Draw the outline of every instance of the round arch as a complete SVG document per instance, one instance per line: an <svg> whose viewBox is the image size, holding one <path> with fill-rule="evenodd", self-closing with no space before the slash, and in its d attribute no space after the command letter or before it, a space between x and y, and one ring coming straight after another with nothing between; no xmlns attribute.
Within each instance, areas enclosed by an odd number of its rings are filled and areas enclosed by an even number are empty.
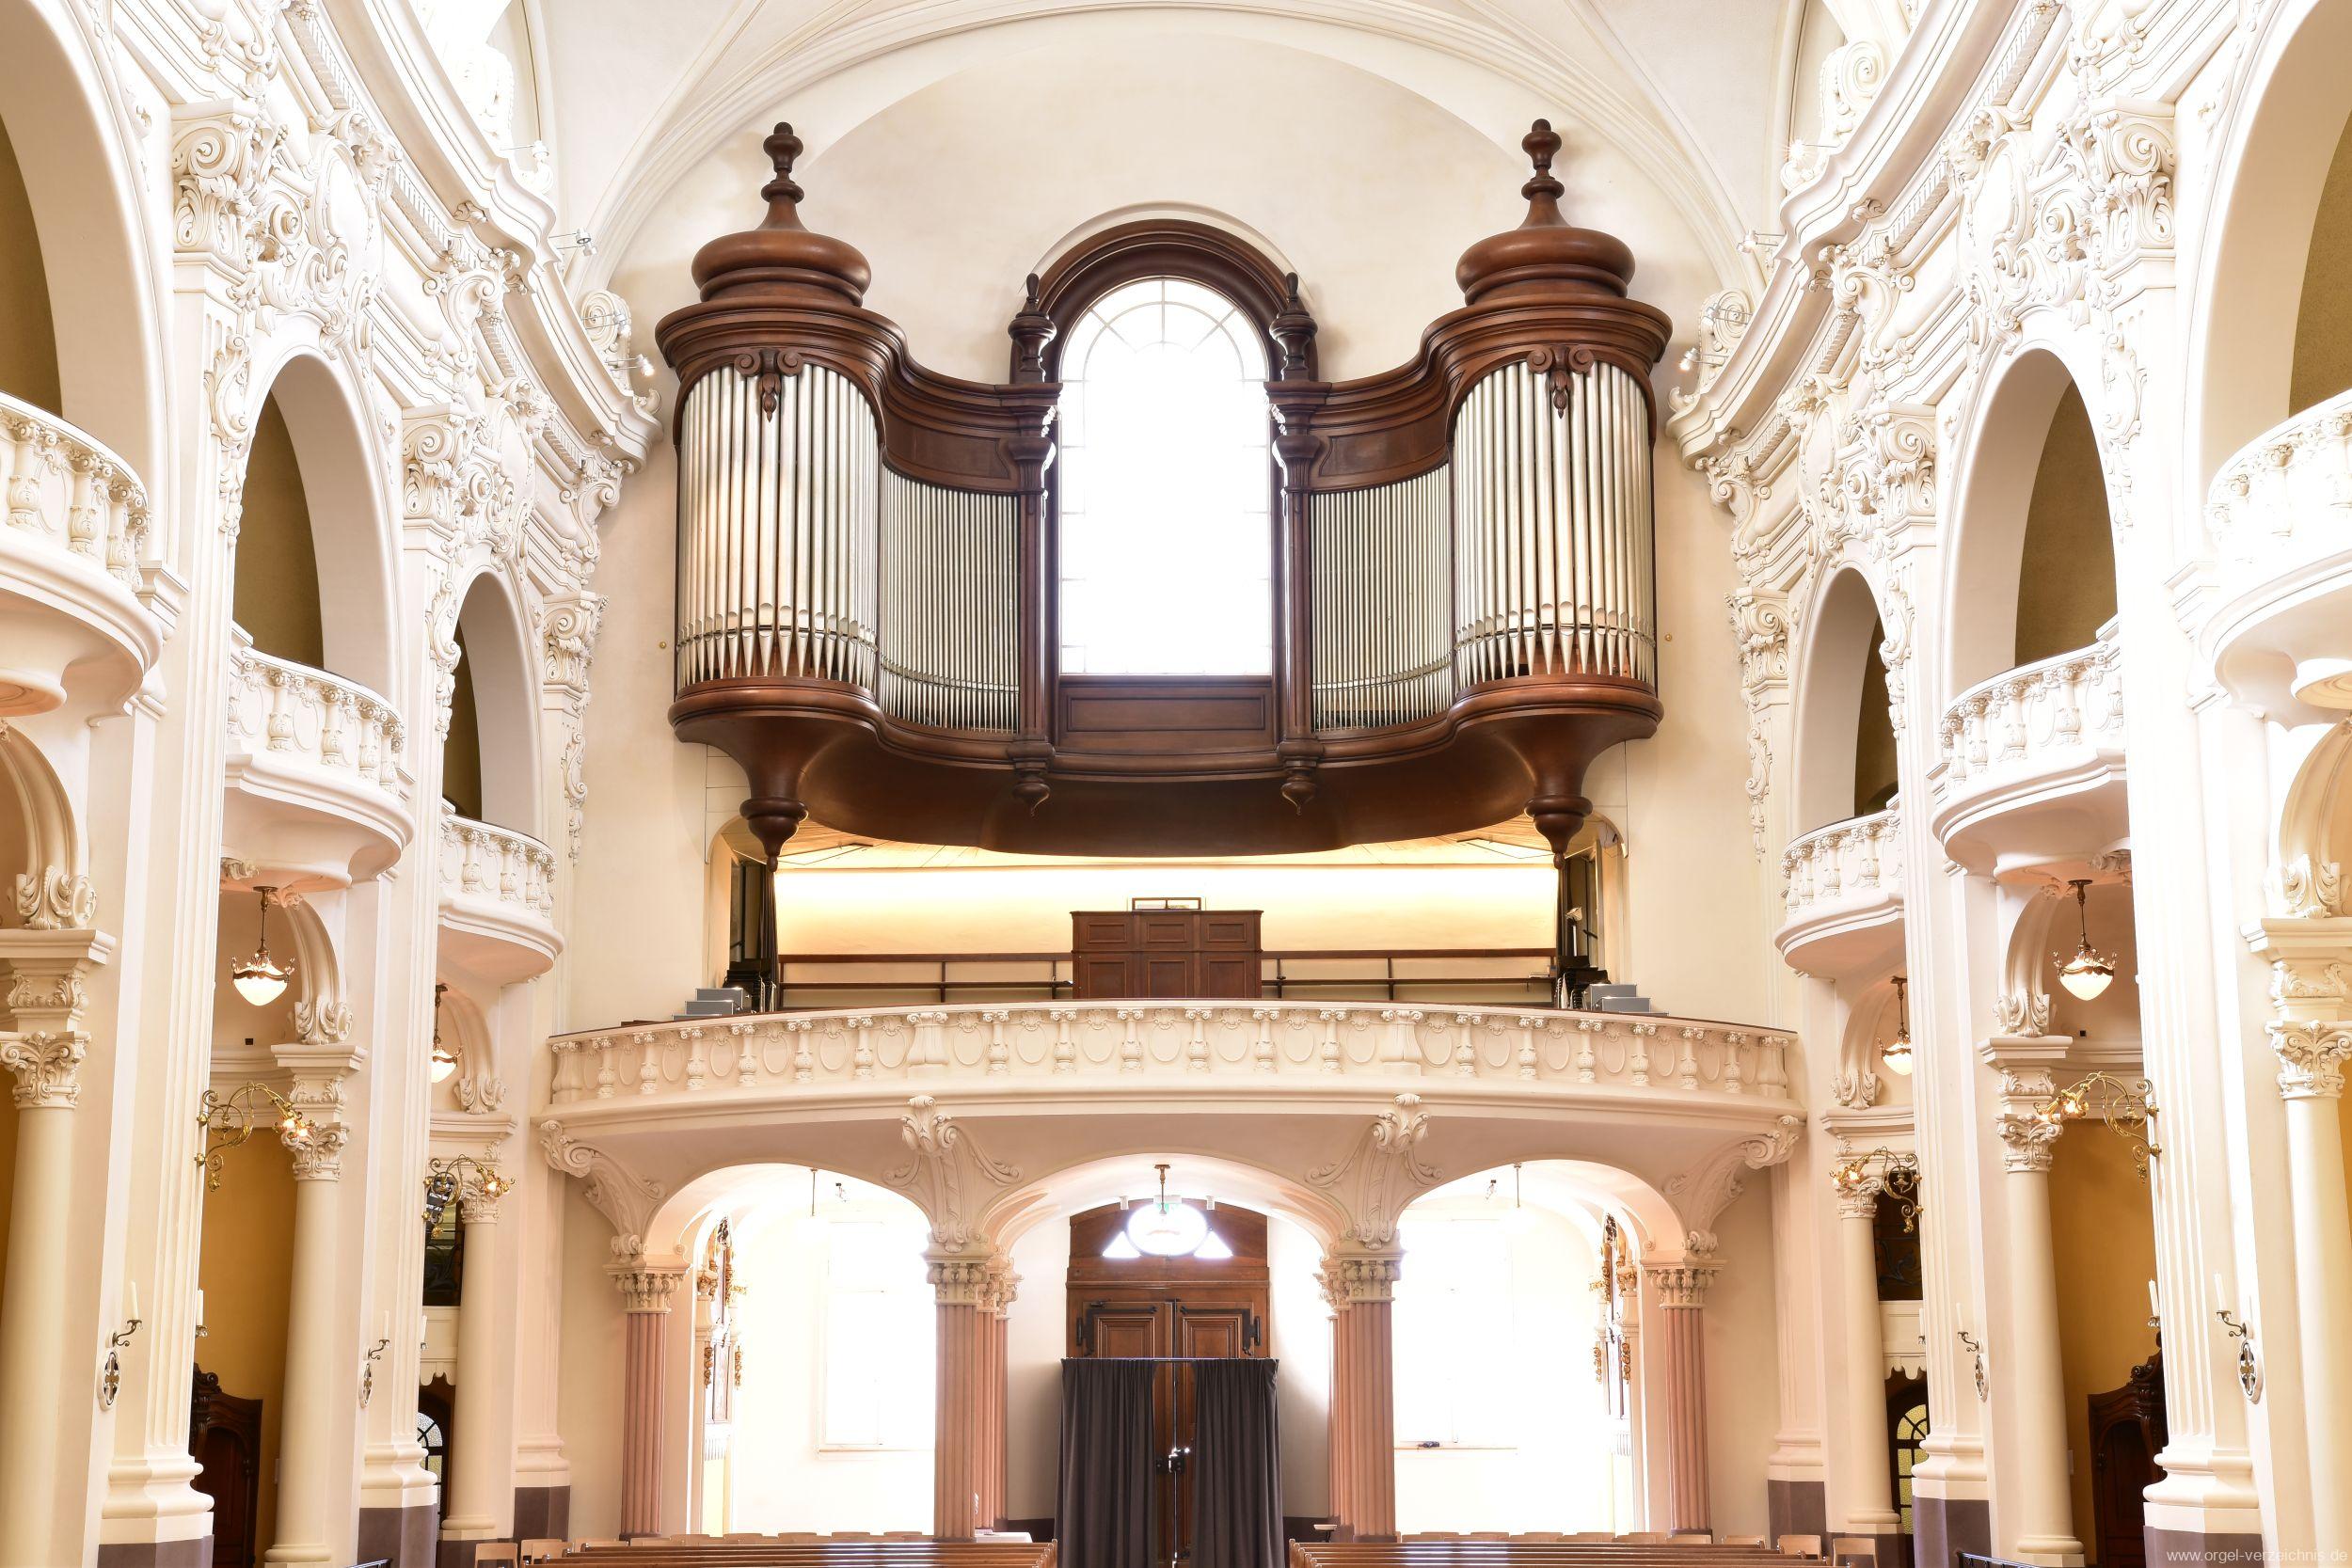
<svg viewBox="0 0 2352 1568"><path fill-rule="evenodd" d="M2221 466L2252 438L2286 418L2307 261L2328 173L2352 105L2352 86L2340 66L2352 53L2352 12L2328 0L2296 0L2271 16L2238 88L2227 97L2233 108L2213 162L2218 172L2201 230L2211 237L2209 258L2197 282L2188 341L2187 432L2193 446L2185 476L2200 498Z"/></svg>
<svg viewBox="0 0 2352 1568"><path fill-rule="evenodd" d="M246 429L253 429L266 402L275 396L293 448L317 562L320 623L326 669L399 702L403 687L397 610L402 601L394 527L383 501L382 465L364 397L350 383L348 372L304 343L289 343L255 373L254 390L244 412Z"/></svg>
<svg viewBox="0 0 2352 1568"><path fill-rule="evenodd" d="M1875 589L1860 568L1844 564L1823 578L1803 621L1803 641L1793 674L1792 827L1804 833L1856 815L1855 782L1864 723L1886 725L1887 744L1892 745L1891 721L1883 709L1872 716L1862 713L1867 676L1873 662L1881 659L1874 629L1883 622Z"/></svg>
<svg viewBox="0 0 2352 1568"><path fill-rule="evenodd" d="M1054 1216L1081 1212L1142 1194L1138 1174L1163 1159L1177 1168L1186 1188L1206 1183L1221 1201L1230 1200L1294 1222L1327 1251L1338 1244L1347 1230L1347 1218L1328 1195L1271 1170L1236 1160L1171 1149L1109 1156L1071 1165L1024 1180L998 1196L984 1212L975 1232L1009 1251L1021 1237Z"/></svg>
<svg viewBox="0 0 2352 1568"><path fill-rule="evenodd" d="M2094 432L2098 427L2098 404L2087 389L2100 386L2096 364L2069 362L2081 345L2051 342L2029 345L1991 372L1952 449L1960 454L1952 497L1951 562L1940 618L1943 627L1941 687L1926 708L1936 713L1960 690L2014 666L2017 643L2019 588L2026 546L2027 525L2042 452L2060 404L2071 389L2081 395Z"/></svg>
<svg viewBox="0 0 2352 1568"><path fill-rule="evenodd" d="M154 491L169 473L156 280L149 260L158 248L147 235L133 149L135 138L108 102L102 76L81 40L60 30L54 19L63 8L16 4L0 9L0 121L7 125L35 220L50 299L63 416L113 448Z"/></svg>
<svg viewBox="0 0 2352 1568"><path fill-rule="evenodd" d="M606 241L596 277L610 283L652 225L662 197L739 140L747 149L776 118L793 118L815 160L835 140L897 103L954 74L1041 47L1048 30L1072 25L1166 33L1175 24L1188 32L1272 43L1369 72L1430 103L1510 154L1532 115L1573 103L1581 112L1570 133L1606 147L1660 195L1699 248L1709 278L1699 292L1754 282L1755 267L1738 249L1740 206L1713 167L1661 115L1589 65L1581 50L1531 53L1518 37L1463 18L1437 26L1434 12L1396 0L1347 7L1322 0L1275 17L1221 0L1169 0L1105 12L1076 0L1055 0L1050 8L976 19L898 12L852 23L817 40L746 55L723 79L699 79L664 123L642 137L609 177L586 225Z"/></svg>
<svg viewBox="0 0 2352 1568"><path fill-rule="evenodd" d="M0 891L9 895L0 903L0 925L28 924L36 927L84 927L95 922L95 901L86 879L85 842L67 790L40 749L21 729L0 724ZM26 889L32 895L29 911L24 902Z"/></svg>
<svg viewBox="0 0 2352 1568"><path fill-rule="evenodd" d="M536 670L529 629L531 618L516 587L505 573L485 566L461 585L456 627L465 650L465 676L469 679L476 716L483 819L492 824L537 835L540 814L540 760Z"/></svg>

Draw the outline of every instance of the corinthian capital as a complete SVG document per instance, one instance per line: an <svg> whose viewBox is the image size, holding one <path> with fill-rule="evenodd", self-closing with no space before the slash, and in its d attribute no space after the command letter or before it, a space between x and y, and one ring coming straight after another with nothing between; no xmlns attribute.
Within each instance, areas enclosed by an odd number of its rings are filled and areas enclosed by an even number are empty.
<svg viewBox="0 0 2352 1568"><path fill-rule="evenodd" d="M1335 1313L1359 1304L1391 1301L1400 1271L1400 1256L1392 1251L1350 1251L1327 1254L1317 1278L1326 1302Z"/></svg>
<svg viewBox="0 0 2352 1568"><path fill-rule="evenodd" d="M14 1101L22 1109L71 1108L78 1099L78 1068L87 1053L87 1037L76 1032L37 1032L0 1038L0 1066L15 1075Z"/></svg>
<svg viewBox="0 0 2352 1568"><path fill-rule="evenodd" d="M2269 1041L2280 1061L2279 1083L2283 1099L2340 1099L2344 1090L2344 1063L2352 1053L2352 1023L2315 1022L2274 1022L2268 1025Z"/></svg>
<svg viewBox="0 0 2352 1568"><path fill-rule="evenodd" d="M668 1313L676 1291L687 1275L683 1263L653 1264L640 1258L608 1265L608 1272L624 1299L627 1313Z"/></svg>
<svg viewBox="0 0 2352 1568"><path fill-rule="evenodd" d="M297 1181L340 1180L342 1153L349 1137L348 1130L339 1122L322 1122L309 1129L306 1135L297 1137L294 1132L281 1129L280 1137L291 1156L294 1177Z"/></svg>
<svg viewBox="0 0 2352 1568"><path fill-rule="evenodd" d="M1682 1262L1647 1265L1645 1270L1661 1307L1671 1309L1695 1309L1703 1307L1707 1292L1720 1271L1719 1266L1701 1258L1692 1258Z"/></svg>

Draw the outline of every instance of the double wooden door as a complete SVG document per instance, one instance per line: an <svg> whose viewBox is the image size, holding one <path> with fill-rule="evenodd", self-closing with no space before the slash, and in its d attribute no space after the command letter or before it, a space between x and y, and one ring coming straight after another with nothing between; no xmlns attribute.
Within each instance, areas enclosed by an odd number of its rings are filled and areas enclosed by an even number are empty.
<svg viewBox="0 0 2352 1568"><path fill-rule="evenodd" d="M1158 1359L1152 1401L1154 1466L1152 1560L1168 1568L1183 1568L1191 1562L1190 1530L1194 1511L1192 1455L1197 1416L1192 1368L1200 1359L1267 1356L1270 1281L1265 1254L1265 1216L1225 1205L1209 1215L1211 1230L1232 1256L1210 1258L1107 1257L1131 1214L1112 1205L1073 1216L1071 1259L1066 1286L1071 1320L1068 1354L1071 1357Z"/></svg>

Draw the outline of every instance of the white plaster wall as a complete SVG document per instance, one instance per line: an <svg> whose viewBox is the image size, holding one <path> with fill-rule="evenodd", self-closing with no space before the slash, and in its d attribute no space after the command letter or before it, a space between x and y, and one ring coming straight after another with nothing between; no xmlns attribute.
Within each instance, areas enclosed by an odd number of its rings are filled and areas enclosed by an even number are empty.
<svg viewBox="0 0 2352 1568"><path fill-rule="evenodd" d="M1752 1173L1745 1193L1716 1220L1721 1271L1708 1291L1703 1310L1708 1420L1711 1527L1719 1533L1762 1533L1768 1526L1765 1458L1772 1449L1779 1420L1777 1378L1769 1373L1778 1363L1769 1183L1775 1176Z"/></svg>
<svg viewBox="0 0 2352 1568"><path fill-rule="evenodd" d="M781 1203L751 1211L737 1221L738 1267L746 1287L740 1317L746 1372L737 1396L728 1528L739 1530L881 1531L930 1529L933 1452L930 1444L873 1451L825 1447L822 1441L824 1325L827 1271L823 1219L811 1220L800 1204ZM910 1205L858 1204L857 1218L890 1222L904 1241L906 1277L922 1294L924 1224ZM910 1341L903 1352L931 1387L936 1343L927 1336Z"/></svg>
<svg viewBox="0 0 2352 1568"><path fill-rule="evenodd" d="M621 1298L603 1268L611 1257L612 1226L586 1201L582 1183L566 1180L564 1185L561 1354L558 1383L558 1427L572 1477L568 1530L573 1539L615 1537L619 1528L620 1446L623 1418L624 1323Z"/></svg>
<svg viewBox="0 0 2352 1568"><path fill-rule="evenodd" d="M1621 1528L1613 1516L1614 1439L1618 1428L1607 1416L1592 1367L1597 1254L1586 1233L1556 1212L1530 1207L1507 1233L1510 1272L1506 1320L1481 1329L1465 1323L1461 1330L1507 1336L1511 1381L1502 1394L1509 1431L1504 1446L1431 1449L1400 1447L1396 1452L1397 1522L1399 1530L1590 1530ZM1414 1268L1407 1215L1406 1255L1397 1288L1401 1326L1410 1295L1431 1282ZM1394 1346L1401 1377L1412 1357L1439 1348L1414 1343L1408 1327ZM1459 1212L1478 1208L1455 1202L1414 1212Z"/></svg>

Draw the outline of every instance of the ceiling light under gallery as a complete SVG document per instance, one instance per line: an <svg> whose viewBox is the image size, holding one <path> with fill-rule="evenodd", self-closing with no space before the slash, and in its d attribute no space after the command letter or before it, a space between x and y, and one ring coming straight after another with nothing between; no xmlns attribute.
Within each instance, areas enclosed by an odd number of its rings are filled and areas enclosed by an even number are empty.
<svg viewBox="0 0 2352 1568"><path fill-rule="evenodd" d="M1230 1244L1210 1229L1208 1218L1202 1208L1168 1193L1168 1164L1157 1164L1158 1195L1134 1206L1122 1198L1120 1206L1128 1220L1104 1249L1103 1256L1111 1260L1127 1260L1144 1257L1220 1259L1233 1257Z"/></svg>
<svg viewBox="0 0 2352 1568"><path fill-rule="evenodd" d="M1895 1076L1909 1077L1914 1069L1914 1045L1909 1032L1907 1011L1907 977L1899 974L1894 977L1897 996L1897 1017L1895 1037L1883 1047L1882 1059L1886 1069Z"/></svg>
<svg viewBox="0 0 2352 1568"><path fill-rule="evenodd" d="M296 966L291 960L281 965L273 960L267 946L267 914L277 890L271 886L255 889L261 900L261 927L257 953L231 965L229 977L240 996L251 1006L265 1006L278 1000L285 991Z"/></svg>
<svg viewBox="0 0 2352 1568"><path fill-rule="evenodd" d="M2068 992L2082 1001L2092 1001L2105 992L2114 978L2115 971L2112 959L2095 951L2089 940L2087 921L2087 891L2091 882L2087 879L2076 879L2068 883L2074 891L2080 925L2078 946L2073 957L2058 963L2058 972L2060 983Z"/></svg>

